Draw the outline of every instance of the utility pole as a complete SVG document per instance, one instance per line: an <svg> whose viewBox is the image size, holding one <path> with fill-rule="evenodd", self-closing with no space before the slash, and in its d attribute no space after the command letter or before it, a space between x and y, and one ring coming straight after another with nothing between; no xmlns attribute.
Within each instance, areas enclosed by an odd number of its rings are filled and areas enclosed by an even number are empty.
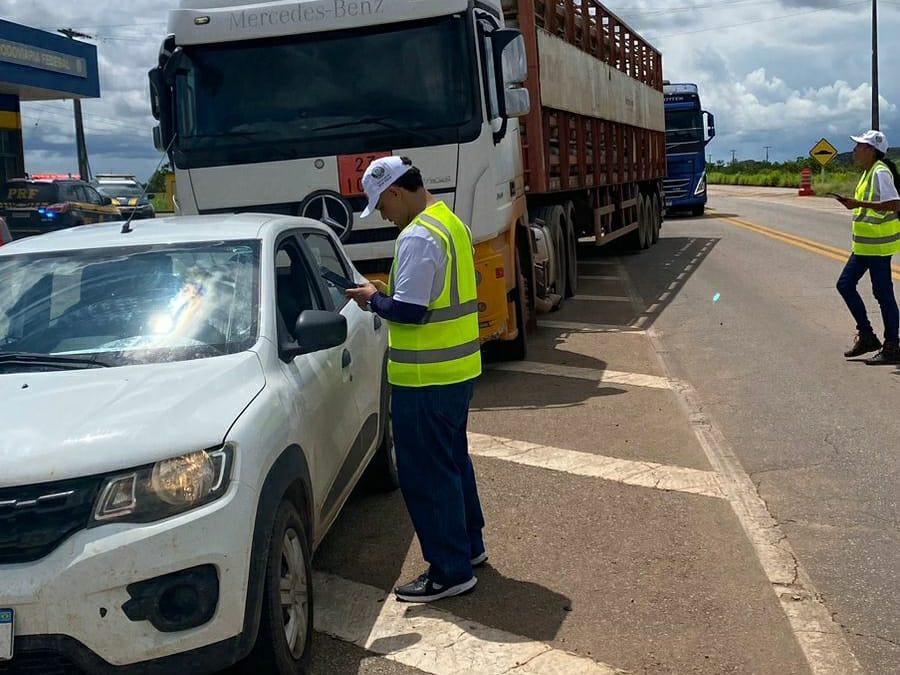
<svg viewBox="0 0 900 675"><path fill-rule="evenodd" d="M732 149L731 151L732 155L732 165L736 164L736 150Z"/></svg>
<svg viewBox="0 0 900 675"><path fill-rule="evenodd" d="M76 139L76 147L79 172L82 180L89 181L91 178L84 132L81 102L79 98L73 98ZM58 29L58 32L74 40L75 38L94 39L90 35L76 31L71 28Z"/></svg>
<svg viewBox="0 0 900 675"><path fill-rule="evenodd" d="M878 50L878 27L877 0L872 0L872 129L876 130L880 130L880 117L879 110L880 106L879 87Z"/></svg>
<svg viewBox="0 0 900 675"><path fill-rule="evenodd" d="M766 158L765 160L768 165L769 162L769 150L773 147L771 146L764 146L764 147L766 151Z"/></svg>

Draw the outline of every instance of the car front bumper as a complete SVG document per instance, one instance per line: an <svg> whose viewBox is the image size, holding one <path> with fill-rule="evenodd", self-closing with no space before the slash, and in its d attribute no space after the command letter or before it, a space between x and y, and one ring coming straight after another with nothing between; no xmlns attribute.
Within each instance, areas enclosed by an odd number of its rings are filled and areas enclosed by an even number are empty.
<svg viewBox="0 0 900 675"><path fill-rule="evenodd" d="M59 652L88 672L174 672L174 662L188 663L187 672L201 672L189 664L199 659L219 667L233 661L244 622L254 518L259 495L251 488L234 480L224 497L203 507L159 522L144 525L114 524L78 531L46 557L31 563L0 565L0 607L15 610L15 653L12 663L29 660L38 652ZM135 584L203 566L214 568L218 584L214 611L207 623L176 632L162 632L148 619L128 618L127 603L134 600ZM162 663L169 671L157 670ZM0 661L0 674L6 662Z"/></svg>

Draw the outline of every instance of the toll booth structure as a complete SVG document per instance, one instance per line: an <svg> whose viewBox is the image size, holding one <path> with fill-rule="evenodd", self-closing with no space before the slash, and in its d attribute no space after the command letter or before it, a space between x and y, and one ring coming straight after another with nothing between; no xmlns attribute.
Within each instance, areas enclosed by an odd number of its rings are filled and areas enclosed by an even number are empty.
<svg viewBox="0 0 900 675"><path fill-rule="evenodd" d="M10 179L24 176L26 172L20 102L25 101L95 98L100 96L97 50L95 46L42 30L0 19L0 184Z"/></svg>

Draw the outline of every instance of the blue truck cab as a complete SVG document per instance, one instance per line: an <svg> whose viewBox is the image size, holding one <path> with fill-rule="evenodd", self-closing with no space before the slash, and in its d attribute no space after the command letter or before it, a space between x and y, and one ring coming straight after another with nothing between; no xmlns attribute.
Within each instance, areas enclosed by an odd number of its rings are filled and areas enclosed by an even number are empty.
<svg viewBox="0 0 900 675"><path fill-rule="evenodd" d="M715 121L713 115L701 108L698 85L689 83L672 83L665 81L664 92L666 128L667 176L664 182L667 212L688 211L697 217L704 213L707 200L706 156L705 148L715 135Z"/></svg>

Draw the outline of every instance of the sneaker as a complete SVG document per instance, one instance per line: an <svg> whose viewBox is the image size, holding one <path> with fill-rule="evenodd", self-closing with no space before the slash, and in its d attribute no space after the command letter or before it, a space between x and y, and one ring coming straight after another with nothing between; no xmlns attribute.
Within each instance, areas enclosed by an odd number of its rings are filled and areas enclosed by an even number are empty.
<svg viewBox="0 0 900 675"><path fill-rule="evenodd" d="M869 365L896 365L900 364L900 344L885 343L884 347L873 357L865 361Z"/></svg>
<svg viewBox="0 0 900 675"><path fill-rule="evenodd" d="M847 358L854 358L869 353L878 351L882 346L880 340L872 333L866 334L857 334L853 345L850 350L846 351L843 355Z"/></svg>
<svg viewBox="0 0 900 675"><path fill-rule="evenodd" d="M451 586L444 586L431 580L426 572L412 582L395 589L395 595L399 601L414 603L426 603L463 594L470 591L477 584L477 578L473 576L465 582Z"/></svg>
<svg viewBox="0 0 900 675"><path fill-rule="evenodd" d="M472 567L478 567L483 565L487 562L488 558L488 554L484 550L480 555L473 557L470 562Z"/></svg>

